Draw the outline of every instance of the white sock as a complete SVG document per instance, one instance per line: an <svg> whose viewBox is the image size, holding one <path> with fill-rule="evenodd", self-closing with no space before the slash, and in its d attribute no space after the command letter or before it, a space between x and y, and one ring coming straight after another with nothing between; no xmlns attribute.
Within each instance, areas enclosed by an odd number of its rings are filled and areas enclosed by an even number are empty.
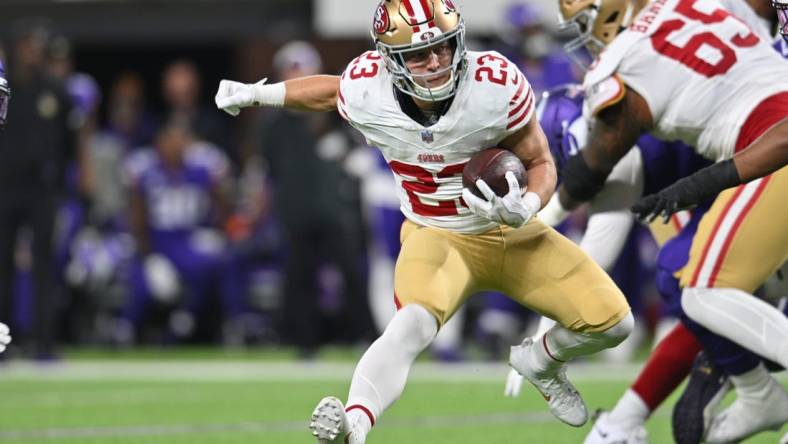
<svg viewBox="0 0 788 444"><path fill-rule="evenodd" d="M763 364L760 364L752 370L740 375L731 375L730 378L738 396L759 399L763 399L766 393L772 386L772 378Z"/></svg>
<svg viewBox="0 0 788 444"><path fill-rule="evenodd" d="M546 332L558 323L555 321L545 316L542 316L539 321L535 335L535 336L540 337Z"/></svg>
<svg viewBox="0 0 788 444"><path fill-rule="evenodd" d="M632 429L645 423L651 412L647 405L637 393L629 388L619 400L614 408L611 410L609 418L613 423L621 425L624 429Z"/></svg>
<svg viewBox="0 0 788 444"><path fill-rule="evenodd" d="M352 380L346 406L349 415L370 414L370 428L381 414L398 399L404 389L410 369L417 356L431 343L437 333L438 324L435 318L424 308L416 304L410 304L398 311L383 333L366 351L357 365ZM359 405L364 408L352 408Z"/></svg>
<svg viewBox="0 0 788 444"><path fill-rule="evenodd" d="M729 339L759 355L788 367L788 318L774 307L750 294L740 290L731 288L685 288L682 293L681 303L686 314L692 319L713 332Z"/></svg>
<svg viewBox="0 0 788 444"><path fill-rule="evenodd" d="M354 441L360 441L362 442L371 429L372 423L368 415L362 409L352 409L346 413L347 419L350 426L350 431L354 436Z"/></svg>

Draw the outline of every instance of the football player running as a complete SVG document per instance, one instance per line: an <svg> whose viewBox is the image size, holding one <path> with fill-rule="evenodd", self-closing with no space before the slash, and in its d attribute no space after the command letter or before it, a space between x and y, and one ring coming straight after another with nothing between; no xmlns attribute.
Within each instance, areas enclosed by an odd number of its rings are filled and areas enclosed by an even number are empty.
<svg viewBox="0 0 788 444"><path fill-rule="evenodd" d="M626 0L562 0L559 6L565 27L576 29L579 36L568 45L571 50L585 46L598 57L584 81L586 117L594 121L586 148L568 163L559 195L565 208L573 208L578 202L589 200L601 189L609 172L645 130L665 140L680 140L695 147L699 154L717 162L657 194L662 197L693 183L692 202L668 206L665 216L676 209L713 197L715 191L751 181L721 193L701 220L691 248L689 262L681 272L682 306L686 314L704 327L782 365L788 364L788 320L776 309L751 295L788 258L788 230L783 226L788 214L783 195L788 183L788 169L780 167L773 154L788 151L788 66L763 38L714 0L658 0L645 7ZM761 365L748 372L730 377L739 395L733 404L713 419L706 439L710 442L737 441L765 429L781 426L788 418L788 395ZM652 209L640 206L640 216L654 215ZM751 180L769 171L777 171L761 179Z"/></svg>
<svg viewBox="0 0 788 444"><path fill-rule="evenodd" d="M509 363L543 394L553 414L570 425L581 426L589 415L581 397L565 376L566 361L620 344L632 329L633 319L625 299L605 272L573 243L533 217L553 193L557 174L542 130L533 115L535 98L527 81L514 64L495 52L466 52L464 22L451 0L388 0L378 5L373 24L376 49L354 59L341 76L314 76L271 85L221 81L216 105L234 115L246 106L283 106L296 110L324 111L335 109L382 152L395 176L402 210L407 219L401 233L402 249L395 268L395 303L400 308L380 338L369 347L356 367L345 406L335 397L323 398L315 409L310 427L320 442L364 443L371 426L401 395L414 359L430 344L439 329L471 294L483 289L494 289L559 322L543 335L512 348ZM529 172L525 194L509 174L510 191L502 198L489 193L481 200L462 188L461 173L470 156L493 145L508 149L520 157ZM487 192L489 187L481 181L476 185Z"/></svg>

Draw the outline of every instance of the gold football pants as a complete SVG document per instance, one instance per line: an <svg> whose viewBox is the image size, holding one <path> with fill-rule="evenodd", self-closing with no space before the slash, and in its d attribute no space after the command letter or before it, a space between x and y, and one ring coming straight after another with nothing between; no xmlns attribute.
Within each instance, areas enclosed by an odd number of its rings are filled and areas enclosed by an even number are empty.
<svg viewBox="0 0 788 444"><path fill-rule="evenodd" d="M707 213L703 215L691 247L689 262L682 271L681 278L682 287L716 288L734 288L751 293L779 269L788 257L788 167L784 167L773 174L722 192L718 196Z"/></svg>
<svg viewBox="0 0 788 444"><path fill-rule="evenodd" d="M395 269L395 297L399 307L415 302L430 311L441 325L448 321L469 296L483 290L499 291L528 308L555 320L568 329L580 332L604 331L617 323L629 313L630 309L624 296L607 274L575 244L537 219L518 229L502 226L481 234L472 235L455 233L445 230L420 226L407 220L400 231L402 247Z"/></svg>

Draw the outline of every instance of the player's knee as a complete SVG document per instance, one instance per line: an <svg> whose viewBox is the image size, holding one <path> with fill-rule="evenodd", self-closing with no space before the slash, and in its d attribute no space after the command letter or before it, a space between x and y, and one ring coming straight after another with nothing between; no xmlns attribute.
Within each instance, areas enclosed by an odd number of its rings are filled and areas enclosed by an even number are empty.
<svg viewBox="0 0 788 444"><path fill-rule="evenodd" d="M618 322L608 329L599 333L603 338L603 340L608 347L615 347L626 339L634 329L634 318L631 312L630 312Z"/></svg>
<svg viewBox="0 0 788 444"><path fill-rule="evenodd" d="M690 319L697 319L702 314L705 297L708 297L709 289L687 287L689 288L684 288L681 294L681 305L684 312Z"/></svg>
<svg viewBox="0 0 788 444"><path fill-rule="evenodd" d="M434 316L426 309L418 304L413 303L407 305L398 311L383 334L399 347L420 351L430 345L437 333L438 327L438 323Z"/></svg>

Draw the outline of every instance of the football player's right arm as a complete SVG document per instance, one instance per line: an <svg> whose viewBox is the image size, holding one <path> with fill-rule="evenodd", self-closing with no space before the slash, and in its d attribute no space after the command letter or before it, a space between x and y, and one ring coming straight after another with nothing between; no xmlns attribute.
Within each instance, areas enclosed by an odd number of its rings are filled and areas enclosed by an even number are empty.
<svg viewBox="0 0 788 444"><path fill-rule="evenodd" d="M255 84L246 84L229 80L221 80L215 99L216 106L231 115L237 116L242 108L253 106L284 107L291 110L320 112L331 111L336 109L340 78L336 76L324 75L316 75L293 79L274 84L266 84L267 79L263 79Z"/></svg>
<svg viewBox="0 0 788 444"><path fill-rule="evenodd" d="M564 208L571 210L594 197L604 186L605 180L619 160L623 157L636 142L639 136L652 125L651 113L644 99L632 89L625 87L626 91L620 101L599 111L591 128L587 143L580 155L572 157L563 171L563 182L559 191L559 197Z"/></svg>

